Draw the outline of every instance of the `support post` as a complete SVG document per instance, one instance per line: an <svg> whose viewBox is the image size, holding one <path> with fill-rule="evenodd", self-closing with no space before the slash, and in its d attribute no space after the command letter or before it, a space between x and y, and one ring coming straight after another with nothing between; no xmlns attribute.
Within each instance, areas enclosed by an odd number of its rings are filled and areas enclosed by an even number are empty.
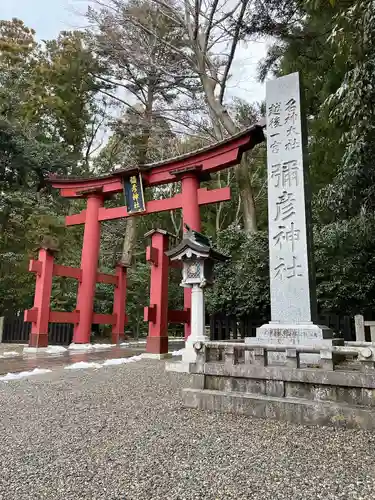
<svg viewBox="0 0 375 500"><path fill-rule="evenodd" d="M147 259L151 264L150 297L150 307L145 307L145 320L149 322L149 329L146 347L146 352L153 355L164 355L168 353L168 281L169 259L165 253L168 249L169 235L167 233L156 230L152 232L151 241L151 245L147 250Z"/></svg>
<svg viewBox="0 0 375 500"><path fill-rule="evenodd" d="M4 321L5 317L3 316L1 317L0 318L0 343L2 343L3 334L4 326Z"/></svg>
<svg viewBox="0 0 375 500"><path fill-rule="evenodd" d="M125 325L127 321L126 314L126 303L127 281L127 267L119 263L116 267L116 273L117 283L114 289L114 294L113 313L116 317L116 322L112 328L112 344L118 344L124 337Z"/></svg>
<svg viewBox="0 0 375 500"><path fill-rule="evenodd" d="M199 179L196 172L189 172L181 175L182 197L182 213L183 223L188 225L194 230L200 232L201 230L201 225L200 210L198 200ZM184 288L184 310L191 310L192 291L191 288ZM184 327L185 337L186 341L191 333L191 327L190 323L186 323Z"/></svg>
<svg viewBox="0 0 375 500"><path fill-rule="evenodd" d="M73 343L80 344L86 344L90 342L92 320L93 318L93 310L97 273L100 244L100 233L99 210L104 205L104 199L101 193L88 194L87 204L81 263L82 277L78 287L77 302L77 309L80 314L79 323L74 327Z"/></svg>
<svg viewBox="0 0 375 500"><path fill-rule="evenodd" d="M364 319L363 315L356 315L354 319L355 321L355 327L356 341L359 342L365 342L365 326Z"/></svg>
<svg viewBox="0 0 375 500"><path fill-rule="evenodd" d="M206 342L207 340L205 333L205 309L204 290L198 284L194 284L191 289L192 294L191 299L191 333L189 337L186 341L185 348L182 359L183 363L196 363L196 353L194 347L195 342Z"/></svg>
<svg viewBox="0 0 375 500"><path fill-rule="evenodd" d="M31 311L35 311L35 321L32 321L32 326L29 341L29 347L37 348L48 347L48 332L50 308L50 300L52 288L53 271L54 259L53 252L48 249L43 248L39 250L38 261L39 264L36 273L36 283L34 299L34 305ZM27 322L27 316L30 312L25 310L25 319ZM32 262L31 260L30 269L32 268Z"/></svg>

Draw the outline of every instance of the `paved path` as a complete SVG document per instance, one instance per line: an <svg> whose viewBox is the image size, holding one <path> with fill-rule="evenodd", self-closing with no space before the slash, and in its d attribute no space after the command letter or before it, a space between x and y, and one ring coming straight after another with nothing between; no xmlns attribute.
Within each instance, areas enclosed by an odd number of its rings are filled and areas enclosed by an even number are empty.
<svg viewBox="0 0 375 500"><path fill-rule="evenodd" d="M130 349L118 346L107 349L97 349L94 351L84 351L66 350L65 352L57 354L39 354L35 355L31 354L15 356L15 357L0 359L0 375L8 373L15 373L23 371L30 371L36 368L53 369L60 368L67 365L82 361L89 362L103 361L107 359L122 358L130 357L144 352L144 347Z"/></svg>
<svg viewBox="0 0 375 500"><path fill-rule="evenodd" d="M80 371L58 370L31 379L0 384L0 500L137 500L225 500L229 499L246 500L372 500L375 496L375 434L361 431L306 427L235 416L208 413L182 408L179 390L187 383L183 374L165 374L163 362L143 360L122 366Z"/></svg>

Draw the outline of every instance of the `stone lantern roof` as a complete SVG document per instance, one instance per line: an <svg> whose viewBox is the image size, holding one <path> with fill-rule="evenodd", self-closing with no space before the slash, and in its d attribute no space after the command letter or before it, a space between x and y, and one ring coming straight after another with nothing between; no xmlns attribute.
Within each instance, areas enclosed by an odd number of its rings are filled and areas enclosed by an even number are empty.
<svg viewBox="0 0 375 500"><path fill-rule="evenodd" d="M177 246L166 252L166 255L173 260L198 257L206 259L210 258L214 261L225 262L231 258L213 249L211 245L208 237L199 232L192 230L187 224L183 224L188 231L184 233L183 238Z"/></svg>

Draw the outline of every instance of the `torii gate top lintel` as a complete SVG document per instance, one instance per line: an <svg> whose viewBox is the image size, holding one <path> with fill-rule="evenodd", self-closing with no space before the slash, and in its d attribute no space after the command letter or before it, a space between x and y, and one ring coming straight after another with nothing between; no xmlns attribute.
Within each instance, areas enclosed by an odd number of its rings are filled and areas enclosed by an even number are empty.
<svg viewBox="0 0 375 500"><path fill-rule="evenodd" d="M260 122L233 136L201 149L179 156L158 162L122 169L118 169L108 174L87 178L69 178L50 177L50 182L52 186L60 190L61 196L69 198L85 198L90 192L92 193L96 190L106 196L123 191L123 179L128 177L135 173L141 172L144 187L155 186L178 181L182 175L190 173L195 175L202 181L210 174L237 164L241 159L242 153L252 148L265 140L263 132L264 123Z"/></svg>

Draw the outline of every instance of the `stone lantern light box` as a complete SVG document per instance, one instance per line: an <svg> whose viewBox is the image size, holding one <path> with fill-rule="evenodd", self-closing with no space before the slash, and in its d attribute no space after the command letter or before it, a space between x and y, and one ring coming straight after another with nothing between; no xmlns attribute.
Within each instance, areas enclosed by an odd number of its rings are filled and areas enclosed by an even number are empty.
<svg viewBox="0 0 375 500"><path fill-rule="evenodd" d="M209 238L202 234L192 230L189 226L185 224L187 231L184 235L182 240L178 245L167 252L168 257L173 261L180 260L183 262L181 287L191 287L194 285L198 285L202 288L213 284L214 280L214 266L215 262L225 262L229 260L229 257L222 254L213 249L210 243Z"/></svg>

